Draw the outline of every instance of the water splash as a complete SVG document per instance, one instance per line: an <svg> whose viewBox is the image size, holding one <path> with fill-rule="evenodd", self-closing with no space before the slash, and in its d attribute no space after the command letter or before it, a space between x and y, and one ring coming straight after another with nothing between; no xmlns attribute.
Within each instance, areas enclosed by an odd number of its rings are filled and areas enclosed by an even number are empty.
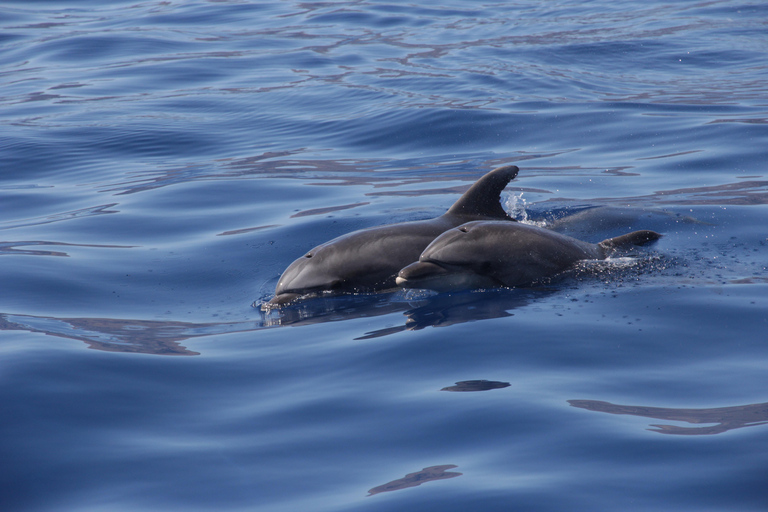
<svg viewBox="0 0 768 512"><path fill-rule="evenodd" d="M520 192L519 194L511 194L505 195L503 202L503 207L508 214L519 221L525 223L529 222L528 215L526 209L527 202L523 197L524 192Z"/></svg>

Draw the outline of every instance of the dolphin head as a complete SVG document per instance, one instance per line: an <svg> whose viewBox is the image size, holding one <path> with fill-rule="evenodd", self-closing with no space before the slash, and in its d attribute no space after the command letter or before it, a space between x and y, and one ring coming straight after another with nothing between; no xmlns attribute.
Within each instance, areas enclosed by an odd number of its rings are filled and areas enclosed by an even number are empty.
<svg viewBox="0 0 768 512"><path fill-rule="evenodd" d="M482 228L482 222L470 222L445 232L435 239L423 252L418 261L402 269L396 279L397 285L404 288L425 288L441 292L458 289L496 288L504 285L494 276L501 260L494 255L493 247L486 242L487 235Z"/></svg>
<svg viewBox="0 0 768 512"><path fill-rule="evenodd" d="M327 252L322 250L321 246L310 251L300 258L296 260L284 271L275 289L275 297L268 302L269 306L275 307L287 304L301 297L314 295L324 292L332 292L345 281L338 273L338 267L330 264Z"/></svg>

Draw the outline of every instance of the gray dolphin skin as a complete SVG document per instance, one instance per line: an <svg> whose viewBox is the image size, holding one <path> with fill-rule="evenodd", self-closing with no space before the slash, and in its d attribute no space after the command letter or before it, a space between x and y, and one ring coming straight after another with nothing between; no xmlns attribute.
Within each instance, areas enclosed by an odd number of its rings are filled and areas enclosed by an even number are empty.
<svg viewBox="0 0 768 512"><path fill-rule="evenodd" d="M494 220L512 224L516 221L508 216L500 204L500 193L519 171L517 166L509 165L494 169L480 179L443 215L433 219L392 224L357 231L341 236L314 248L292 263L283 273L277 284L274 298L262 306L263 310L285 305L308 296L331 293L375 292L396 287L395 279L399 270L410 263L417 260L424 249L439 235L447 230L471 221L482 220Z"/></svg>
<svg viewBox="0 0 768 512"><path fill-rule="evenodd" d="M465 224L445 232L434 240L421 254L418 261L402 269L395 280L402 288L418 288L435 290L440 292L461 289L512 287L529 285L563 271L581 260L604 259L616 250L633 245L642 245L658 239L662 235L648 230L638 231L592 244L542 228L526 224L488 221L478 221Z"/></svg>

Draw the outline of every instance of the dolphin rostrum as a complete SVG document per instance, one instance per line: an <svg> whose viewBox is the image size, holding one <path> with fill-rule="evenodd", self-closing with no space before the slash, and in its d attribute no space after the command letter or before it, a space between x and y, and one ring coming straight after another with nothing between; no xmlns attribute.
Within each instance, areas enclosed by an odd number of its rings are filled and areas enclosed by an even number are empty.
<svg viewBox="0 0 768 512"><path fill-rule="evenodd" d="M512 287L530 285L568 269L580 260L605 259L615 250L634 245L642 245L658 239L662 235L648 230L637 231L593 244L532 225L490 221L475 221L450 229L439 236L423 251L418 260L402 269L395 280L402 288L421 288L442 291L461 289Z"/></svg>
<svg viewBox="0 0 768 512"><path fill-rule="evenodd" d="M264 309L279 307L304 297L327 293L375 292L396 287L395 279L399 270L410 263L417 260L424 249L439 235L447 230L471 221L482 220L494 220L512 224L516 221L508 216L500 204L500 193L519 171L518 166L508 165L490 171L467 190L445 214L433 219L392 224L352 232L315 247L294 262L284 271L277 284L274 298L263 305Z"/></svg>

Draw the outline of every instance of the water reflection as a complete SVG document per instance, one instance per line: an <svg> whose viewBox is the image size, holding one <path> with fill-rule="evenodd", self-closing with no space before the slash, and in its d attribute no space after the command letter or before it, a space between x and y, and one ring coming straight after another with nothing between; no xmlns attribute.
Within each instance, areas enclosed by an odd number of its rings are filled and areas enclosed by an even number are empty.
<svg viewBox="0 0 768 512"><path fill-rule="evenodd" d="M568 400L570 405L588 410L613 414L638 416L673 421L681 421L693 424L715 424L711 426L699 427L684 427L662 424L651 424L650 431L666 434L687 435L709 435L722 433L731 430L751 426L768 424L768 403L764 403L726 407L703 409L664 408L640 406L618 405L603 401L587 400Z"/></svg>
<svg viewBox="0 0 768 512"><path fill-rule="evenodd" d="M370 331L355 340L361 340L372 339L408 330L419 330L428 327L445 327L468 322L507 317L512 316L511 310L526 306L537 298L541 298L553 292L542 288L535 290L511 290L505 289L461 292L436 295L423 302L402 312L406 319L404 325Z"/></svg>
<svg viewBox="0 0 768 512"><path fill-rule="evenodd" d="M619 198L600 198L591 200L605 205L642 204L655 207L676 206L700 206L709 205L713 206L736 205L763 205L768 204L768 181L762 180L747 180L711 186L684 188L657 191L648 195Z"/></svg>
<svg viewBox="0 0 768 512"><path fill-rule="evenodd" d="M160 355L200 355L179 344L186 339L280 327L313 325L313 324L402 313L406 318L400 325L370 332L356 339L361 340L376 338L408 330L421 329L428 326L445 326L464 322L512 315L508 310L528 304L534 297L535 291L495 290L482 293L470 292L431 297L421 300L418 307L403 299L401 294L383 294L356 296L345 296L311 300L300 305L266 313L260 312L258 320L198 323L165 320L120 319L102 318L62 318L17 314L0 313L0 331L25 331L82 341L93 349L114 352L140 353Z"/></svg>
<svg viewBox="0 0 768 512"><path fill-rule="evenodd" d="M476 290L460 293L438 295L428 302L418 307L405 312L407 318L405 327L413 331L429 327L444 327L474 321L484 320L514 316L511 311L528 305L537 299L541 299L556 292L555 288L538 287L534 289L524 289L512 290L504 289L476 291Z"/></svg>
<svg viewBox="0 0 768 512"><path fill-rule="evenodd" d="M83 341L92 349L114 352L141 353L160 355L199 355L199 353L189 350L177 342L196 336L203 336L206 328L217 327L223 324L196 324L180 322L94 318L59 318L24 315L0 314L0 330L20 330Z"/></svg>
<svg viewBox="0 0 768 512"><path fill-rule="evenodd" d="M453 478L462 475L462 473L456 472L448 472L447 470L459 467L455 465L449 464L447 465L440 465L427 467L417 472L408 474L404 477L373 488L368 491L370 496L380 493L401 490L406 488L418 486L424 483L431 481Z"/></svg>
<svg viewBox="0 0 768 512"><path fill-rule="evenodd" d="M558 291L556 287L538 287L534 289L503 289L463 291L415 298L402 292L365 295L351 295L309 299L295 305L263 313L265 326L296 326L401 313L406 320L401 324L367 332L354 340L368 340L411 330L418 330L428 327L444 327L468 322L513 316L512 310L529 305L533 301L543 298Z"/></svg>
<svg viewBox="0 0 768 512"><path fill-rule="evenodd" d="M119 203L111 203L69 211L38 217L4 221L0 225L0 230L4 230L44 225L67 220L110 214L119 213L118 210L113 209Z"/></svg>
<svg viewBox="0 0 768 512"><path fill-rule="evenodd" d="M7 254L17 254L43 256L51 256L68 257L69 253L62 251L57 251L46 249L28 249L25 247L45 247L49 246L66 247L106 248L133 248L133 246L110 245L94 244L77 244L51 241L33 240L25 241L0 241L0 255Z"/></svg>
<svg viewBox="0 0 768 512"><path fill-rule="evenodd" d="M393 315L394 324L364 333L354 340L367 340L428 327L445 327L458 324L513 316L515 309L522 308L590 278L604 279L621 277L624 272L647 272L643 259L630 263L627 268L593 266L575 269L558 277L556 281L534 288L475 290L441 294L415 291L321 297L306 300L294 305L264 312L255 304L258 317L241 321L197 323L167 320L92 318L63 318L18 314L0 313L0 330L21 330L83 341L91 348L99 350L164 355L198 355L178 343L185 340L200 337L283 327L295 327L363 318Z"/></svg>
<svg viewBox="0 0 768 512"><path fill-rule="evenodd" d="M213 166L185 166L129 173L118 181L101 186L100 192L111 193L116 196L133 194L179 184L204 181L261 178L274 178L295 180L308 184L342 186L369 186L378 189L367 196L399 195L392 188L450 181L464 181L473 182L488 169L542 157L554 157L563 152L520 154L502 158L489 154L484 158L457 160L447 164L439 165L429 158L405 160L357 159L311 159L297 157L304 151L300 149L292 151L267 152L242 158L220 160ZM403 194L420 196L438 193L463 193L467 188L458 186L436 190L420 188L403 192ZM317 212L300 214L296 216L327 213L321 209Z"/></svg>

